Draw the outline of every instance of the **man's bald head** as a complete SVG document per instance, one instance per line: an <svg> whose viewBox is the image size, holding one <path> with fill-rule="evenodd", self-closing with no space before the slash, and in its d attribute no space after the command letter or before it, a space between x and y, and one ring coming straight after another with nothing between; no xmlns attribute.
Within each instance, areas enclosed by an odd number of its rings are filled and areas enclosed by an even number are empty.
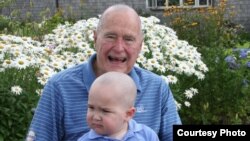
<svg viewBox="0 0 250 141"><path fill-rule="evenodd" d="M104 25L106 20L110 20L110 18L112 18L114 14L117 16L124 18L131 18L135 20L136 21L141 32L142 33L141 25L141 21L139 16L135 10L129 6L124 4L115 4L117 5L113 5L106 9L101 16L101 17L98 24L97 29L97 31L101 30L103 26Z"/></svg>

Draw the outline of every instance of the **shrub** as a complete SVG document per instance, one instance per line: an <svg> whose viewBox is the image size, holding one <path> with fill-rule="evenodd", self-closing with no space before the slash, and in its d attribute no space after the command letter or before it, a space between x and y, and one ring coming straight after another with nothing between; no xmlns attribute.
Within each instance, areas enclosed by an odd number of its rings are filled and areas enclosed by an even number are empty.
<svg viewBox="0 0 250 141"><path fill-rule="evenodd" d="M189 108L185 107L180 111L182 119L184 124L192 123L193 124L249 124L250 118L250 107L249 103L250 97L250 91L249 80L250 68L246 66L246 63L240 62L244 60L238 60L234 62L234 57L227 55L232 55L231 52L227 54L228 50L220 48L215 48L213 49L207 49L204 55L205 61L210 71L206 74L206 78L201 82L195 85L199 90L200 94L193 98L191 101L194 105Z"/></svg>
<svg viewBox="0 0 250 141"><path fill-rule="evenodd" d="M193 87L199 88L199 94L190 101L194 104L190 108L184 107L180 112L184 124L249 124L250 119L249 108L250 87L248 86L249 76L249 68L246 67L246 59L240 59L236 53L231 50L246 41L239 37L246 37L247 34L242 34L243 27L232 22L230 18L234 15L234 10L228 7L231 12L229 15L225 15L227 6L226 1L221 0L217 7L202 8L194 9L180 9L175 7L166 10L166 16L171 19L170 27L171 27L176 31L179 38L187 41L191 44L196 45L203 56L204 63L208 66L209 70L204 80L196 83L192 83ZM228 64L227 60L234 61L228 58L229 54L233 58L235 58L235 62ZM187 83L181 83L185 85Z"/></svg>
<svg viewBox="0 0 250 141"><path fill-rule="evenodd" d="M31 22L23 21L16 20L12 18L4 16L0 16L0 34L9 34L19 36L28 36L33 38L34 39L39 40L41 41L44 35L47 34L51 33L53 29L55 29L58 24L62 24L65 22L59 10L55 15L50 18L45 20L40 23L39 23L35 21Z"/></svg>
<svg viewBox="0 0 250 141"><path fill-rule="evenodd" d="M1 120L0 124L1 128L0 129L0 141L11 140L19 141L17 140L24 141L24 137L27 131L27 127L29 126L31 118L32 118L33 114L32 107L33 109L36 105L37 101L39 97L33 92L29 89L30 91L26 91L26 87L28 86L32 86L32 82L28 83L18 83L25 91L22 92L22 94L15 93L10 91L11 87L8 84L19 78L17 77L9 78L8 82L3 82L2 78L7 77L0 74L1 79L0 81L1 85L0 90L0 116ZM17 88L18 86L16 86L11 88ZM14 83L11 84L14 86ZM30 81L26 81L24 82L28 82Z"/></svg>
<svg viewBox="0 0 250 141"><path fill-rule="evenodd" d="M182 8L174 7L166 9L165 15L169 21L169 26L177 32L177 36L181 39L186 40L191 44L200 48L203 47L216 47L219 45L223 45L223 47L228 48L235 47L236 44L241 41L238 33L243 31L243 27L240 25L232 23L232 18L234 17L235 13L234 7L229 7L226 0L220 0L218 6L205 8L188 8L180 7Z"/></svg>

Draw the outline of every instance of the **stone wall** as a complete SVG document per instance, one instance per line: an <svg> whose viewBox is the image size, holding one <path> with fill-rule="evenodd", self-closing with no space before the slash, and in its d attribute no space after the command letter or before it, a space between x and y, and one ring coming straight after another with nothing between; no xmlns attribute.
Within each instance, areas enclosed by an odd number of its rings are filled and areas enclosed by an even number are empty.
<svg viewBox="0 0 250 141"><path fill-rule="evenodd" d="M15 0L17 1L8 7L3 8L0 12L5 15L10 15L13 10L16 10L19 19L25 19L29 15L32 20L42 20L44 16L46 18L53 16L57 9L56 6L56 1L58 1L59 7L64 11L64 15L69 18L78 19L87 18L95 16L102 13L107 7L113 4L120 3L125 3L131 6L137 10L143 13L152 13L157 16L161 18L163 10L153 11L149 11L151 10L146 8L146 0ZM236 15L233 20L235 22L243 25L250 33L250 0L228 0L228 4L235 7Z"/></svg>
<svg viewBox="0 0 250 141"><path fill-rule="evenodd" d="M236 15L233 19L234 22L240 24L244 26L249 33L250 31L250 0L228 0L228 6L231 7L233 6L236 13ZM232 10L228 10L228 14L230 11Z"/></svg>
<svg viewBox="0 0 250 141"><path fill-rule="evenodd" d="M11 5L7 7L3 8L1 13L5 15L10 15L13 10L19 11L20 16L19 18L23 19L26 17L26 13L28 12L32 13L32 19L37 20L41 20L41 13L46 13L47 17L53 15L56 11L57 10L56 5L56 1L58 1L58 4L60 8L64 13L65 16L69 18L74 18L78 19L83 18L88 18L100 14L109 6L113 4L120 3L125 3L129 5L138 10L145 10L146 8L146 1L142 0L16 0L16 2ZM51 9L48 11L46 12L46 9Z"/></svg>
<svg viewBox="0 0 250 141"><path fill-rule="evenodd" d="M142 9L146 10L145 9L146 4L145 1L141 0L84 0L83 9L84 9L83 13L87 13L83 15L87 16L89 15L94 16L100 14L108 7L113 4L123 3L127 4L136 9Z"/></svg>

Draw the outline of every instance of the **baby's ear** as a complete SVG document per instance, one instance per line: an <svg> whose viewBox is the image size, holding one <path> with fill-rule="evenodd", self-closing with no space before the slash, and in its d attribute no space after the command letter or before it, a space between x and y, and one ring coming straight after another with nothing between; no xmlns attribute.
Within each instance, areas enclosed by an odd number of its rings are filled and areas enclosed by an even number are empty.
<svg viewBox="0 0 250 141"><path fill-rule="evenodd" d="M132 119L135 114L136 110L135 107L132 107L128 109L126 114L127 116L128 121L129 120Z"/></svg>

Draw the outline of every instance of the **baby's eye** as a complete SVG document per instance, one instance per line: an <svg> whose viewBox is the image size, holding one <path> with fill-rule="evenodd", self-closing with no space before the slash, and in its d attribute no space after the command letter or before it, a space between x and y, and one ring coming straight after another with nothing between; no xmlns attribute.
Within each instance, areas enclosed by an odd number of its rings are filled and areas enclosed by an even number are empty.
<svg viewBox="0 0 250 141"><path fill-rule="evenodd" d="M110 111L108 110L103 110L104 113L110 113Z"/></svg>

